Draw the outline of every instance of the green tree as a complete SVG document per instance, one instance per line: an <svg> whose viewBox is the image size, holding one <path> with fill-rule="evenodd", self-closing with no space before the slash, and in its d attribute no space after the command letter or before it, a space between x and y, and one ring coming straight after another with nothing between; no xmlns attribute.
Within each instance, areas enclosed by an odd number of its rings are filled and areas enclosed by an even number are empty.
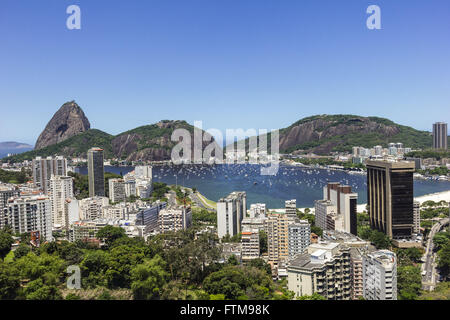
<svg viewBox="0 0 450 320"><path fill-rule="evenodd" d="M80 264L81 277L82 281L82 286L88 288L94 288L98 286L107 286L107 279L105 274L109 267L109 254L107 251L97 250L92 250L94 251L89 251L85 254L83 259Z"/></svg>
<svg viewBox="0 0 450 320"><path fill-rule="evenodd" d="M391 243L388 237L383 233L379 231L375 230L373 230L369 238L369 242L370 241L379 249L386 249L390 247L391 245Z"/></svg>
<svg viewBox="0 0 450 320"><path fill-rule="evenodd" d="M109 253L108 266L109 267L105 274L108 282L108 286L110 289L121 288L130 288L131 282L130 274L130 270L137 265L142 263L144 259L145 255L145 249L138 247L132 247L123 245L116 247L112 248Z"/></svg>
<svg viewBox="0 0 450 320"><path fill-rule="evenodd" d="M231 255L228 259L227 263L230 265L238 265L239 263L235 255L233 255L235 254Z"/></svg>
<svg viewBox="0 0 450 320"><path fill-rule="evenodd" d="M2 259L3 260L10 251L11 249L11 247L14 242L14 241L10 232L9 232L5 229L1 230L0 231L0 259Z"/></svg>
<svg viewBox="0 0 450 320"><path fill-rule="evenodd" d="M100 239L105 242L108 247L110 247L114 241L123 237L127 237L123 228L109 225L102 228L97 232L96 237L96 238Z"/></svg>
<svg viewBox="0 0 450 320"><path fill-rule="evenodd" d="M262 254L267 253L268 247L268 238L266 233L264 230L260 230L259 233L260 251L261 256Z"/></svg>
<svg viewBox="0 0 450 320"><path fill-rule="evenodd" d="M11 300L16 298L19 292L20 288L20 279L17 271L11 263L5 263L0 261L0 300Z"/></svg>
<svg viewBox="0 0 450 320"><path fill-rule="evenodd" d="M18 248L14 251L14 260L20 259L22 257L27 255L31 250L29 246L23 243L21 243Z"/></svg>
<svg viewBox="0 0 450 320"><path fill-rule="evenodd" d="M25 296L27 300L58 300L62 299L61 294L55 284L46 284L43 279L39 278L28 283L24 290Z"/></svg>
<svg viewBox="0 0 450 320"><path fill-rule="evenodd" d="M257 259L253 259L249 261L248 265L252 267L254 267L266 272L270 277L272 274L271 266L262 259L260 258Z"/></svg>
<svg viewBox="0 0 450 320"><path fill-rule="evenodd" d="M448 243L442 247L443 248L438 251L438 267L440 271L443 276L448 277L450 272L450 244Z"/></svg>
<svg viewBox="0 0 450 320"><path fill-rule="evenodd" d="M131 269L131 281L132 279L131 287L135 299L142 300L149 300L159 298L163 287L169 274L165 270L165 262L158 254L150 260L147 260Z"/></svg>
<svg viewBox="0 0 450 320"><path fill-rule="evenodd" d="M51 255L55 255L66 261L67 265L79 264L82 260L83 252L77 245L68 241L64 240L65 241L55 241L43 244L38 250L42 253L46 253Z"/></svg>
<svg viewBox="0 0 450 320"><path fill-rule="evenodd" d="M419 263L423 254L423 250L413 247L415 248L411 248L401 249L402 248L395 249L397 257L398 265L403 266L412 265L415 263Z"/></svg>
<svg viewBox="0 0 450 320"><path fill-rule="evenodd" d="M441 233L437 233L433 238L433 242L436 247L437 250L439 250L445 245L449 243L450 243L450 233L446 232L439 232Z"/></svg>
<svg viewBox="0 0 450 320"><path fill-rule="evenodd" d="M227 266L219 271L212 273L204 279L203 286L204 290L211 295L222 294L224 295L226 299L232 299L247 298L252 300L257 299L269 299L273 297L274 291L274 285L270 276L268 276L266 272L253 267L237 266Z"/></svg>
<svg viewBox="0 0 450 320"><path fill-rule="evenodd" d="M312 295L305 295L297 297L297 300L325 300L327 299L323 296L317 293L313 293Z"/></svg>
<svg viewBox="0 0 450 320"><path fill-rule="evenodd" d="M419 267L409 266L399 266L397 269L397 278L398 298L401 300L415 300L419 295L421 291L421 276Z"/></svg>
<svg viewBox="0 0 450 320"><path fill-rule="evenodd" d="M39 256L32 252L31 252L15 261L14 264L21 279L27 279L28 282L24 290L25 299L40 300L44 300L61 299L61 295L58 288L65 278L65 261L54 255L50 255L46 253L41 253Z"/></svg>
<svg viewBox="0 0 450 320"><path fill-rule="evenodd" d="M313 225L311 225L311 233L315 233L316 235L321 236L323 235L323 231L320 227Z"/></svg>

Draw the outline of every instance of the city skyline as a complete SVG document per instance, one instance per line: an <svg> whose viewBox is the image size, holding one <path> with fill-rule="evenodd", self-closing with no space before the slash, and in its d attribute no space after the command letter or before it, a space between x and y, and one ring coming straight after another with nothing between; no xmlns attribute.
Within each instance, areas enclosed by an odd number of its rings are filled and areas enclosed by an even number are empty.
<svg viewBox="0 0 450 320"><path fill-rule="evenodd" d="M39 3L30 2L4 1L0 15L0 36L6 49L0 52L0 66L3 71L0 77L0 103L3 113L0 123L0 140L25 142L33 145L48 120L65 101L75 100L82 107L94 128L113 134L165 119L193 121L202 120L205 128L264 128L269 129L284 128L301 118L316 114L350 114L388 118L398 123L431 132L433 123L449 119L450 49L446 34L450 24L446 16L450 3L438 0L425 3L376 1L382 12L382 30L368 30L366 25L368 1L349 1L344 4L330 1L276 2L216 2L196 1L188 4L179 1L124 4L120 3L78 1L82 14L81 30L68 30L65 23L67 18L66 9L73 1L61 1L43 6ZM20 131L10 119L19 116L22 124Z"/></svg>

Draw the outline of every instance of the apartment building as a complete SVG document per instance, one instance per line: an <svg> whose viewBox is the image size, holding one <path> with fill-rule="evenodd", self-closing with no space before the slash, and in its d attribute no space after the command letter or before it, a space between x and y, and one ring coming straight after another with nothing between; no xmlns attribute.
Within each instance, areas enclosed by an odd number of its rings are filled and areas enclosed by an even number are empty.
<svg viewBox="0 0 450 320"><path fill-rule="evenodd" d="M145 165L147 166L136 166L134 172L135 177L139 178L148 179L152 179L152 166Z"/></svg>
<svg viewBox="0 0 450 320"><path fill-rule="evenodd" d="M36 157L32 162L32 166L33 182L35 186L40 188L46 195L49 190L50 179L52 175L67 176L67 161L64 157L58 156L56 157L46 157L48 158Z"/></svg>
<svg viewBox="0 0 450 320"><path fill-rule="evenodd" d="M311 243L311 230L309 222L305 220L294 219L291 223L288 224L288 247L289 257L292 258L296 255L304 252Z"/></svg>
<svg viewBox="0 0 450 320"><path fill-rule="evenodd" d="M136 183L136 181L134 180L127 180L129 181L124 181L125 196L128 198L132 196L137 196Z"/></svg>
<svg viewBox="0 0 450 320"><path fill-rule="evenodd" d="M7 215L5 214L4 210L6 207L9 199L13 197L19 197L20 195L20 191L17 187L13 185L5 184L0 183L0 229L2 229L6 224L6 219Z"/></svg>
<svg viewBox="0 0 450 320"><path fill-rule="evenodd" d="M333 220L335 221L335 230L340 231L347 232L356 235L357 233L357 200L358 196L357 193L353 193L350 186L345 185L341 185L337 182L331 182L326 185L323 189L324 200L329 200L336 208L336 216Z"/></svg>
<svg viewBox="0 0 450 320"><path fill-rule="evenodd" d="M50 199L46 196L40 195L38 196L24 196L17 198L10 198L7 202L6 207L3 209L4 213L4 223L12 228L14 233L25 233L38 232L40 242L46 241L50 241L53 239L52 234L52 215Z"/></svg>
<svg viewBox="0 0 450 320"><path fill-rule="evenodd" d="M288 263L287 271L288 275L288 289L294 292L296 296L310 295L317 293L330 300L347 300L351 299L351 281L350 258L350 248L338 243L328 242L321 242L309 246L306 253L298 255Z"/></svg>
<svg viewBox="0 0 450 320"><path fill-rule="evenodd" d="M388 250L378 250L380 251L373 252L363 256L363 297L367 300L397 300L397 265L395 253Z"/></svg>
<svg viewBox="0 0 450 320"><path fill-rule="evenodd" d="M167 204L166 202L157 202L152 205L145 208L140 208L136 216L136 225L140 225L145 227L145 231L146 233L155 231L159 231L159 227L158 220L160 211L166 208Z"/></svg>
<svg viewBox="0 0 450 320"><path fill-rule="evenodd" d="M57 229L60 228L67 228L68 226L66 224L68 220L66 208L66 200L74 198L73 185L73 178L68 176L51 175L49 186L49 190L48 194L51 202L52 219L53 227Z"/></svg>
<svg viewBox="0 0 450 320"><path fill-rule="evenodd" d="M246 192L241 192L236 191L231 193L226 197L218 200L217 204L217 215L218 235L220 239L226 235L233 236L241 232L241 223L245 215L246 211Z"/></svg>
<svg viewBox="0 0 450 320"><path fill-rule="evenodd" d="M184 230L190 227L192 223L192 212L190 207L182 206L175 208L166 208L159 211L158 221L160 233L175 232L180 230Z"/></svg>
<svg viewBox="0 0 450 320"><path fill-rule="evenodd" d="M79 201L80 219L83 220L92 220L104 217L103 216L103 208L109 205L109 199L105 197L93 197L89 198L83 199Z"/></svg>
<svg viewBox="0 0 450 320"><path fill-rule="evenodd" d="M249 218L244 218L241 223L241 228L242 230L247 229L257 229L260 231L265 231L265 223L267 219L267 217L266 216L262 216L260 215L259 217Z"/></svg>
<svg viewBox="0 0 450 320"><path fill-rule="evenodd" d="M242 252L241 255L242 261L247 261L259 258L260 256L260 252L259 231L256 229L246 229L240 234L242 235L241 240L242 247L241 248Z"/></svg>
<svg viewBox="0 0 450 320"><path fill-rule="evenodd" d="M249 217L252 218L264 218L266 214L266 204L262 203L258 203L254 204L251 204L250 206L249 213Z"/></svg>
<svg viewBox="0 0 450 320"><path fill-rule="evenodd" d="M268 217L265 223L265 229L267 234L268 240L268 262L273 269L277 269L280 264L288 259L289 255L289 228L288 230L289 223L289 219L286 214L282 213L271 213Z"/></svg>
<svg viewBox="0 0 450 320"><path fill-rule="evenodd" d="M286 200L285 203L285 212L288 217L294 219L297 217L297 210L296 203L296 199L291 199L293 200Z"/></svg>
<svg viewBox="0 0 450 320"><path fill-rule="evenodd" d="M342 219L335 221L338 219L337 214L337 209L335 205L329 200L316 200L315 203L315 225L323 230L329 229L334 230L336 225L342 225Z"/></svg>
<svg viewBox="0 0 450 320"><path fill-rule="evenodd" d="M109 198L111 202L116 203L121 202L126 200L125 182L123 179L113 178L115 179L110 179L108 180L109 188Z"/></svg>

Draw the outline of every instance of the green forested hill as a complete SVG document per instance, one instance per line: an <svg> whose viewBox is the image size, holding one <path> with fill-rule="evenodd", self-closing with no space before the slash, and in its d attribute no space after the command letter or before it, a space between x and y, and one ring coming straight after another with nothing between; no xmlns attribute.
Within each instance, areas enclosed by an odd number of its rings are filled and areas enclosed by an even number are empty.
<svg viewBox="0 0 450 320"><path fill-rule="evenodd" d="M371 147L378 145L385 147L391 142L401 142L407 147L425 149L430 148L432 143L432 138L430 132L417 130L413 128L395 123L388 119L376 117L365 117L354 115L316 115L310 117L304 118L294 123L286 128L280 129L280 152L285 153L289 153L297 151L312 152L319 154L328 154L334 151L350 152L353 146ZM268 147L270 144L270 138L268 138ZM248 138L246 142L248 145Z"/></svg>

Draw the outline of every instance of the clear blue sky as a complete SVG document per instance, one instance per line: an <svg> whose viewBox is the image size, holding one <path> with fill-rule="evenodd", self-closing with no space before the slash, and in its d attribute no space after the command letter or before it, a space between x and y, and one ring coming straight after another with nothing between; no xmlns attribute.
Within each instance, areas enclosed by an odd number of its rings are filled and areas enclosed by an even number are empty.
<svg viewBox="0 0 450 320"><path fill-rule="evenodd" d="M450 121L450 0L370 0L269 0L149 0L143 1L70 0L1 0L0 7L0 141L14 140L33 144L53 114L63 103L74 99L83 108L93 127L114 134L142 125L154 123L162 119L203 120L204 128L257 128L282 128L303 117L318 114L348 113L386 117L399 123L430 131L433 121ZM67 30L66 25L66 8L72 4L80 5L82 15L82 30ZM382 30L371 31L366 28L366 9L372 3L381 7Z"/></svg>

